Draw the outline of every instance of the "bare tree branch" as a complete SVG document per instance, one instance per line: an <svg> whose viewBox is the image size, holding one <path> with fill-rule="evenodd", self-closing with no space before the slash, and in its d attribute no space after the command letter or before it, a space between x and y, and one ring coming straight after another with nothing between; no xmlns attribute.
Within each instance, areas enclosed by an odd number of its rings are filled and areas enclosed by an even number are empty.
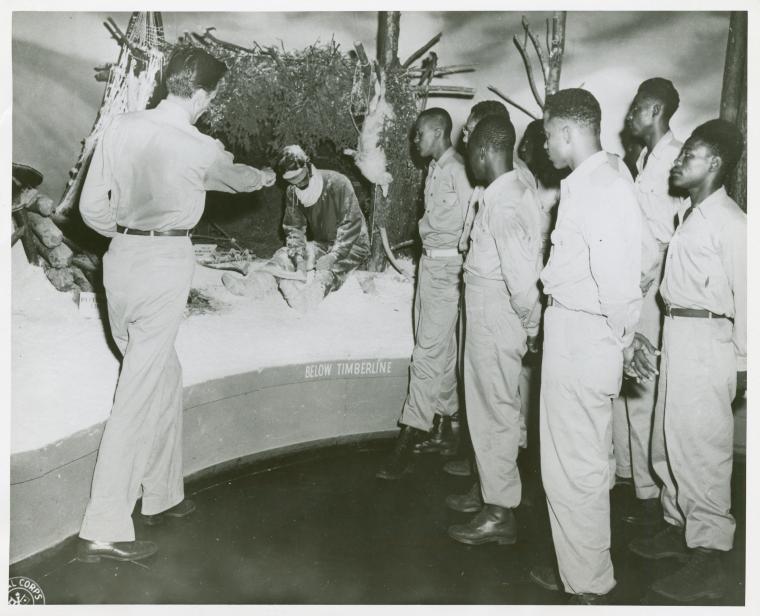
<svg viewBox="0 0 760 616"><path fill-rule="evenodd" d="M450 66L441 66L436 68L434 72L434 77L440 77L452 74L468 72L474 72L476 69L476 65L452 65ZM422 67L411 67L407 70L411 75L415 75L419 74L423 71Z"/></svg>
<svg viewBox="0 0 760 616"><path fill-rule="evenodd" d="M475 89L470 87L441 85L436 85L434 86L413 86L413 88L426 91L429 95L446 96L470 98L474 97Z"/></svg>
<svg viewBox="0 0 760 616"><path fill-rule="evenodd" d="M548 77L548 72L546 60L546 55L534 32L533 32L527 19L524 15L522 19L522 24L526 34L532 43L538 57L545 84Z"/></svg>
<svg viewBox="0 0 760 616"><path fill-rule="evenodd" d="M442 33L439 33L424 45L412 54L402 63L401 68L409 68L414 62L420 58L430 49L436 44L438 43L442 36Z"/></svg>
<svg viewBox="0 0 760 616"><path fill-rule="evenodd" d="M524 107L517 103L493 86L489 85L488 89L504 100L530 117L535 120L540 119L539 117L529 111Z"/></svg>
<svg viewBox="0 0 760 616"><path fill-rule="evenodd" d="M540 108L543 108L544 104L535 82L533 75L533 67L529 56L525 48L521 44L516 35L512 38L514 43L521 55L526 71L530 87L534 97Z"/></svg>

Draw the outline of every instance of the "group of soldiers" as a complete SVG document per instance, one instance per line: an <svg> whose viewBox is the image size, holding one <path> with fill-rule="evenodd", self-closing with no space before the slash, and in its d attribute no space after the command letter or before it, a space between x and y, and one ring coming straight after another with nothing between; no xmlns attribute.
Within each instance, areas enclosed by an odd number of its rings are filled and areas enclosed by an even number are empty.
<svg viewBox="0 0 760 616"><path fill-rule="evenodd" d="M415 124L415 147L429 163L419 230L422 243L414 305L414 348L398 440L377 477L388 480L403 477L415 452L453 452L462 383L470 445L476 464L454 459L445 466L451 473L478 475L470 492L446 499L451 508L476 513L468 523L450 527L449 536L466 544L517 542L514 511L524 498L517 453L527 445L529 394L540 381L540 463L559 570L536 567L531 579L548 588L563 589L578 603L604 602L615 585L610 550L609 492L619 474L631 473L641 505L629 520L665 522L661 533L632 542L630 549L646 558L683 558L685 568L653 585L656 592L683 601L723 594L720 554L732 548L734 521L730 513L732 454L732 398L746 387L746 217L722 186L743 150L743 137L733 125L715 119L696 128L683 146L668 130L679 100L672 83L656 77L641 84L626 120L631 134L643 142L635 183L621 158L601 150L599 103L586 89L564 89L547 98L543 120L529 125L514 157L516 134L507 110L495 100L475 104L463 130L464 157L451 145L452 121L445 109L423 110ZM191 515L196 506L184 496L181 449L182 373L174 346L195 266L190 233L203 212L206 191L247 192L275 184L276 172L235 163L221 143L199 132L194 124L212 102L227 67L200 48L175 51L164 71L168 95L155 109L118 116L102 133L94 152L79 204L84 222L112 240L103 261L110 329L124 358L112 409L100 445L91 494L80 532L79 560L142 560L158 551L155 542L136 540L131 513L140 496L146 524ZM272 258L282 271L301 272L308 283L280 276L279 289L292 308L306 310L340 285L369 255L368 229L349 179L339 173L317 169L298 145L282 149L276 167L286 185L285 246ZM237 288L255 287L255 273Z"/></svg>
<svg viewBox="0 0 760 616"><path fill-rule="evenodd" d="M638 505L623 517L628 523L661 529L631 542L628 549L645 559L678 558L684 567L651 585L653 591L678 602L721 597L726 590L721 555L732 548L735 523L730 511L733 446L732 400L746 388L746 216L722 186L743 152L743 137L736 127L720 119L703 123L681 144L668 126L680 97L670 80L655 77L641 83L626 118L626 130L643 145L635 165L635 180L621 157L603 151L600 141L601 108L593 95L584 89L564 89L547 98L543 120L530 124L513 158L517 138L507 110L498 100L475 104L463 129L464 157L452 147L450 114L438 107L422 112L417 122L415 143L421 156L431 158L425 189L425 212L418 226L422 243L414 308L415 342L399 437L377 477L393 481L411 470L414 453L454 453L460 416L457 386L461 376L474 469L464 459L447 462L445 471L478 478L466 494L448 496L445 503L456 511L476 513L467 523L450 526L448 536L467 545L517 542L515 510L525 498L518 461L520 449L526 447L531 385L539 386L540 465L558 568L538 564L531 570L530 579L547 589L566 591L575 604L607 603L616 584L610 554L610 490L619 482L633 483ZM459 371L457 363L457 339L464 352ZM457 319L465 323L458 338Z"/></svg>

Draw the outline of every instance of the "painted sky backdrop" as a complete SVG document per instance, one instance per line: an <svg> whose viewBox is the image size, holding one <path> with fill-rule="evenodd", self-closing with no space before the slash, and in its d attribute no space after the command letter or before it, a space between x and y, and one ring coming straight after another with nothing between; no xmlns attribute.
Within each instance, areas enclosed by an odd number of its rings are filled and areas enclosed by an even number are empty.
<svg viewBox="0 0 760 616"><path fill-rule="evenodd" d="M570 12L568 16L562 87L586 87L599 99L602 109L602 144L609 151L622 152L618 134L623 126L624 115L640 81L658 75L672 80L681 94L682 106L671 121L676 134L684 140L696 125L718 115L729 18L728 12ZM13 102L13 161L35 165L46 177L42 188L55 198L59 197L79 152L81 139L90 132L105 86L94 80L92 67L117 59L118 47L101 23L110 15L125 30L129 13L15 12L12 24ZM477 72L454 75L435 82L474 87L477 93L473 101L431 97L428 106L442 106L452 113L456 137L472 103L494 97L486 88L491 83L538 114L512 35L522 35L521 12L402 12L399 51L402 60L440 31L444 36L435 48L440 64L477 64ZM370 54L374 53L377 16L374 12L314 12L258 13L167 12L163 14L167 40L173 41L185 31L200 31L215 25L217 37L238 44L284 45L288 49L300 49L317 40L327 41L333 38L346 50L360 40ZM524 13L542 36L547 12ZM519 135L530 119L518 110L510 110Z"/></svg>

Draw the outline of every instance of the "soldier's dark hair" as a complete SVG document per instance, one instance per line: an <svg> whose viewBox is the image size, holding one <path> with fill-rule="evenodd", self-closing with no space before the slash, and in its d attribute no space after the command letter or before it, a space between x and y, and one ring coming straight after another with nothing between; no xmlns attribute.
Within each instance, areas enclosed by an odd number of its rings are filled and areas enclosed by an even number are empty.
<svg viewBox="0 0 760 616"><path fill-rule="evenodd" d="M202 49L190 47L180 47L172 54L164 71L165 84L168 92L183 98L190 98L196 90L201 89L211 92L216 88L227 70L226 65Z"/></svg>
<svg viewBox="0 0 760 616"><path fill-rule="evenodd" d="M544 113L551 118L563 118L585 127L590 128L598 134L600 130L601 116L601 110L598 101L589 91L579 88L570 88L561 90L546 98Z"/></svg>
<svg viewBox="0 0 760 616"><path fill-rule="evenodd" d="M568 168L557 170L551 162L544 146L546 139L542 120L534 120L527 125L518 150L518 155L524 143L528 150L526 163L531 171L544 187L559 187L561 180L569 174Z"/></svg>
<svg viewBox="0 0 760 616"><path fill-rule="evenodd" d="M417 120L431 120L443 129L444 135L446 138L450 139L452 128L452 120L450 114L445 109L438 107L434 107L425 110L420 113Z"/></svg>
<svg viewBox="0 0 760 616"><path fill-rule="evenodd" d="M480 147L485 147L486 150L493 150L507 155L511 158L514 147L516 138L515 131L510 119L506 117L495 115L489 115L479 121L470 138L468 146L474 150Z"/></svg>
<svg viewBox="0 0 760 616"><path fill-rule="evenodd" d="M509 112L505 105L499 101L495 100L487 100L476 103L471 109L469 114L473 119L477 123L485 117L492 115L504 117L511 121Z"/></svg>
<svg viewBox="0 0 760 616"><path fill-rule="evenodd" d="M733 168L742 155L744 147L744 137L737 127L733 124L724 120L716 119L707 122L695 128L690 137L689 141L700 141L709 147L722 161L719 178L723 179Z"/></svg>
<svg viewBox="0 0 760 616"><path fill-rule="evenodd" d="M650 98L655 99L663 105L663 114L666 120L669 120L678 108L680 103L680 98L678 93L671 81L660 77L657 77L648 79L641 83L638 89L638 93Z"/></svg>

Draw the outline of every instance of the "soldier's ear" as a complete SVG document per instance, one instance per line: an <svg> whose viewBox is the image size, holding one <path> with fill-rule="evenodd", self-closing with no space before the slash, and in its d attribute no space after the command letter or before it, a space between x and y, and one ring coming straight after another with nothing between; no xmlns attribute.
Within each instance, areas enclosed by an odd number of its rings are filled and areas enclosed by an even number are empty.
<svg viewBox="0 0 760 616"><path fill-rule="evenodd" d="M561 128L561 132L563 139L566 144L569 144L571 141L571 132L570 127L566 124L564 124Z"/></svg>
<svg viewBox="0 0 760 616"><path fill-rule="evenodd" d="M662 113L662 107L661 103L657 102L654 102L652 106L652 117L659 117Z"/></svg>
<svg viewBox="0 0 760 616"><path fill-rule="evenodd" d="M708 167L710 172L716 173L720 173L721 169L723 165L723 161L721 156L717 154L713 154L710 158L710 162Z"/></svg>

